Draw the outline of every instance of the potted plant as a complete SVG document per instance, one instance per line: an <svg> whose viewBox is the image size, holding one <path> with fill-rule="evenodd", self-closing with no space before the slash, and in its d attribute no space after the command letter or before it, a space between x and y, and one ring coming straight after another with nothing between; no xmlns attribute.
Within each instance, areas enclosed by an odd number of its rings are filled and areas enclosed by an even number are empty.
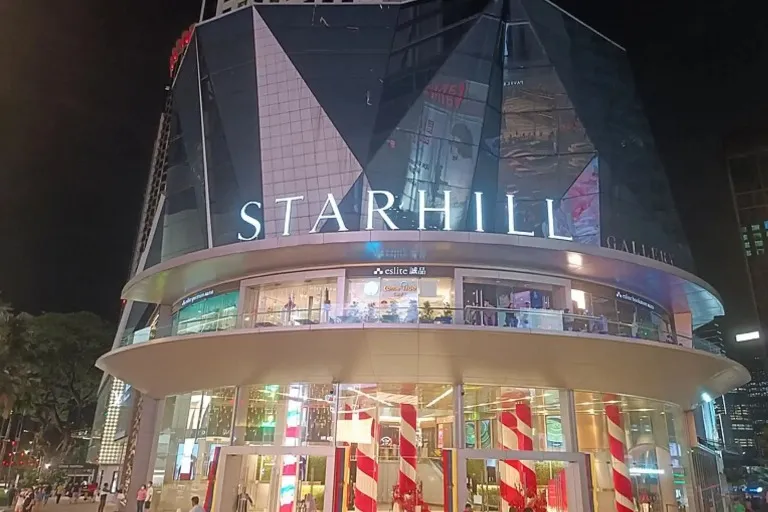
<svg viewBox="0 0 768 512"><path fill-rule="evenodd" d="M434 311L429 301L425 301L422 306L420 315L419 319L421 323L433 323L434 321L433 314L434 316Z"/></svg>
<svg viewBox="0 0 768 512"><path fill-rule="evenodd" d="M444 302L443 307L442 315L435 318L433 323L448 324L453 324L453 310L449 302Z"/></svg>

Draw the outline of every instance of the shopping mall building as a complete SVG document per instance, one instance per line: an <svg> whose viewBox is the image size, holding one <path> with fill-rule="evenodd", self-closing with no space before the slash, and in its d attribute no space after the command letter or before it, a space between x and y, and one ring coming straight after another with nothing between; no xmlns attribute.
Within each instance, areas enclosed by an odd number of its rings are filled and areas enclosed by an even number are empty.
<svg viewBox="0 0 768 512"><path fill-rule="evenodd" d="M698 438L717 439L710 400L750 380L745 368L692 339L692 330L724 312L716 291L692 273L691 259L648 124L639 105L623 48L545 0L421 0L400 4L251 4L193 26L174 48L168 101L161 121L130 280L122 291L125 305L115 346L96 363L105 373L91 454L101 466L100 481L126 488L129 508L139 484L154 482L153 510L187 510L195 494L208 511L436 511L459 512L468 502L476 511L656 512L722 510L716 451L701 446Z"/></svg>

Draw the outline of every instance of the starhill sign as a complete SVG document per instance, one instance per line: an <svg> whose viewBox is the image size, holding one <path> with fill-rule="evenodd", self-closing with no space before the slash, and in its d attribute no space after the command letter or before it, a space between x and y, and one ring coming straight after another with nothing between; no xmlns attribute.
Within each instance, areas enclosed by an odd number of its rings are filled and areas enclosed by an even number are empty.
<svg viewBox="0 0 768 512"><path fill-rule="evenodd" d="M379 218L391 231L400 229L387 212L395 205L395 197L391 192L383 190L370 190L368 194L367 209L365 220L365 230L374 230L374 219ZM251 241L259 238L263 228L261 219L263 207L262 203L257 201L249 201L240 208L240 217L244 224L244 228L238 232L238 240L243 241ZM426 214L433 212L442 214L442 226L438 230L451 231L451 191L443 191L443 207L427 207L426 191L418 190L418 230L427 230ZM339 210L337 201L332 193L328 193L325 203L318 213L313 226L309 233L316 233L322 220L336 220L338 232L349 231ZM277 198L274 204L282 206L282 236L291 236L291 223L296 204L304 201L304 196L299 195L287 197ZM516 205L514 195L507 194L507 234L534 237L534 232L518 230L515 224L515 211ZM570 241L573 237L555 234L555 228L553 199L545 199L541 206L546 209L548 230L547 238ZM475 232L484 232L483 203L483 192L474 192L475 202ZM377 202L382 198L385 206L379 207Z"/></svg>

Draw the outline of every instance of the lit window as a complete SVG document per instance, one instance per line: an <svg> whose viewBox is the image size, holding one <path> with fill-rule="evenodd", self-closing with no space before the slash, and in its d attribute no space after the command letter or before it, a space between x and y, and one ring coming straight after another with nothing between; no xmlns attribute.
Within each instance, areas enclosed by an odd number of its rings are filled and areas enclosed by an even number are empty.
<svg viewBox="0 0 768 512"><path fill-rule="evenodd" d="M746 253L746 255L749 256L747 257L752 256L752 252L751 250L747 250Z"/></svg>
<svg viewBox="0 0 768 512"><path fill-rule="evenodd" d="M749 241L746 241L744 244L744 248L746 249L750 249L750 245Z"/></svg>
<svg viewBox="0 0 768 512"><path fill-rule="evenodd" d="M743 234L742 237L742 239L746 241L747 239L748 241L748 236L747 234Z"/></svg>
<svg viewBox="0 0 768 512"><path fill-rule="evenodd" d="M763 247L764 243L762 240L757 240L754 242L756 247Z"/></svg>
<svg viewBox="0 0 768 512"><path fill-rule="evenodd" d="M752 232L753 231L758 231L760 230L760 226L756 224L755 225L751 225Z"/></svg>
<svg viewBox="0 0 768 512"><path fill-rule="evenodd" d="M744 226L741 227L741 232L744 233L747 231L746 227Z"/></svg>
<svg viewBox="0 0 768 512"><path fill-rule="evenodd" d="M753 238L758 239L762 239L762 233L758 232L754 233L753 234Z"/></svg>
<svg viewBox="0 0 768 512"><path fill-rule="evenodd" d="M767 231L768 229L768 220L764 221L764 227Z"/></svg>

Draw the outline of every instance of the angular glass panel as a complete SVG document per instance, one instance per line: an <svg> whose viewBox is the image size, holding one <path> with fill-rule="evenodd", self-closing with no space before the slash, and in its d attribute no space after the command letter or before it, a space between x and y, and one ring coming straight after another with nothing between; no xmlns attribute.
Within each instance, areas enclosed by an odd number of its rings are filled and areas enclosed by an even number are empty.
<svg viewBox="0 0 768 512"><path fill-rule="evenodd" d="M200 104L197 62L197 44L196 39L188 48L180 67L173 88L173 104L171 134L168 149L168 165L166 191L166 203L162 242L162 261L178 256L207 248L207 223Z"/></svg>

